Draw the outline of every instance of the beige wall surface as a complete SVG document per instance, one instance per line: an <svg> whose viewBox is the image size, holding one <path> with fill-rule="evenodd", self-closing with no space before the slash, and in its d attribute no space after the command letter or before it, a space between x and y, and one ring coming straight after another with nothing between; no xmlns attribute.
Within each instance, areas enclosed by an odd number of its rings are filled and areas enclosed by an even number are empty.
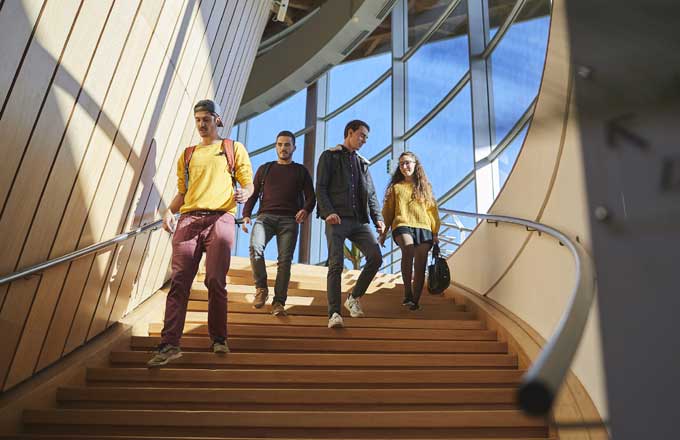
<svg viewBox="0 0 680 440"><path fill-rule="evenodd" d="M270 9L270 0L180 0L174 1L106 0L7 0L0 4L0 232L2 239L0 274L4 275L106 239L156 219L176 191L175 162L183 148L197 141L191 110L195 100L213 98L224 107L225 136L233 123ZM49 269L40 275L0 286L0 390L9 389L98 335L147 298L166 280L170 249L168 235L160 231L142 235L88 257Z"/></svg>
<svg viewBox="0 0 680 440"><path fill-rule="evenodd" d="M515 216L540 222L556 228L579 242L590 252L590 237L578 125L572 91L573 67L570 62L564 0L554 1L546 63L535 114L515 166L499 196L490 210L492 214ZM449 259L454 283L469 290L485 295L504 306L531 326L545 339L549 339L565 310L575 281L572 255L553 238L512 225L496 225L483 222ZM596 306L592 312L572 369L584 386L603 417L607 414Z"/></svg>

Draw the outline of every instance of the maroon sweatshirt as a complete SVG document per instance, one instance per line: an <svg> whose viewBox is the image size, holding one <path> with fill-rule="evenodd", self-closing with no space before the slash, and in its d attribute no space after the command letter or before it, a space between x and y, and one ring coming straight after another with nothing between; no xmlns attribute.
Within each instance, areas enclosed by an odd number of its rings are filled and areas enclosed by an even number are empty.
<svg viewBox="0 0 680 440"><path fill-rule="evenodd" d="M267 164L260 165L253 180L254 192L246 202L242 213L243 217L251 217L254 206L260 197L262 191L262 196L258 213L272 214L286 216L294 216L301 209L305 209L310 215L316 205L316 200L311 176L305 167L294 162L287 165L282 165L275 162L270 165L264 181L264 188L262 188L263 175Z"/></svg>

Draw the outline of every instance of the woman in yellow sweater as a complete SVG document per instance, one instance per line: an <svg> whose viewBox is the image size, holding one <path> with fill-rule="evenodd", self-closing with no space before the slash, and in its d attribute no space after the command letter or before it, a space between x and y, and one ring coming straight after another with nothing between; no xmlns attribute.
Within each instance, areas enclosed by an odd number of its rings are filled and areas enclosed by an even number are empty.
<svg viewBox="0 0 680 440"><path fill-rule="evenodd" d="M382 246L391 227L393 238L400 248L402 256L401 263L401 271L404 284L404 297L403 304L407 306L412 310L418 310L420 297L424 284L428 252L434 243L438 243L438 234L440 226L440 221L436 201L433 196L432 189L422 166L415 154L411 152L404 152L399 157L399 163L386 190L382 213L384 218L386 229L379 239Z"/></svg>

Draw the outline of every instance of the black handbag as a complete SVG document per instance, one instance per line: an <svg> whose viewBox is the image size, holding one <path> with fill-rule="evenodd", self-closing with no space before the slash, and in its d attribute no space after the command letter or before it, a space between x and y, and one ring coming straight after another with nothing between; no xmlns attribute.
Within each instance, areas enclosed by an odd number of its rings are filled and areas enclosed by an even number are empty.
<svg viewBox="0 0 680 440"><path fill-rule="evenodd" d="M438 244L434 244L432 251L432 263L428 267L428 275L427 286L430 294L441 294L449 287L451 279L450 278L450 273L447 261L440 256L440 250Z"/></svg>

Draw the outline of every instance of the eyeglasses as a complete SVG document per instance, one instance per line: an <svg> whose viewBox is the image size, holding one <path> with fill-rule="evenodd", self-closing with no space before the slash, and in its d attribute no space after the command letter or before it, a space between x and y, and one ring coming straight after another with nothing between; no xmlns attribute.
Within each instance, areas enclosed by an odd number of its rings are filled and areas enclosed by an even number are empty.
<svg viewBox="0 0 680 440"><path fill-rule="evenodd" d="M410 164L414 164L416 162L411 160L407 160L405 161L401 161L399 162L399 166L402 167Z"/></svg>

